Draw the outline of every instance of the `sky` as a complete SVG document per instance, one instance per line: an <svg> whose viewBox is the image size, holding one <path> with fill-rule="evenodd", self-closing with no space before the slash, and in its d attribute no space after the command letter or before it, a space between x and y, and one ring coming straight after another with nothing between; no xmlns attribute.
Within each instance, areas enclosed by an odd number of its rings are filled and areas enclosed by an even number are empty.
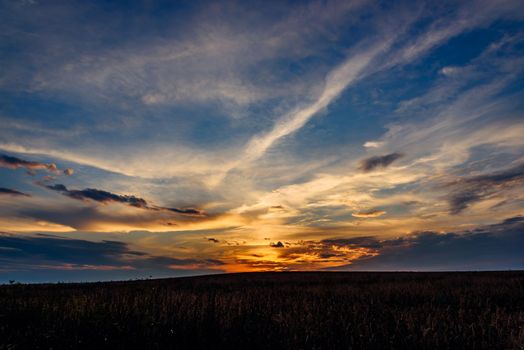
<svg viewBox="0 0 524 350"><path fill-rule="evenodd" d="M524 102L524 2L519 0L439 1L84 1L0 0L0 283L116 280L248 271L379 271L505 270L524 269Z"/></svg>

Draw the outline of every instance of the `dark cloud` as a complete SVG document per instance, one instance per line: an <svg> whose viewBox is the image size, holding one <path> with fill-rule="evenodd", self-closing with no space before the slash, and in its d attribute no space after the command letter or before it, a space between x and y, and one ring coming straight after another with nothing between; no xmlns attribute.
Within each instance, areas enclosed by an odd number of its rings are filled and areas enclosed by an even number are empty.
<svg viewBox="0 0 524 350"><path fill-rule="evenodd" d="M270 245L271 247L276 248L283 248L284 246L284 244L280 241L279 241L276 243L271 242Z"/></svg>
<svg viewBox="0 0 524 350"><path fill-rule="evenodd" d="M67 271L73 271L80 276L91 276L88 278L106 278L111 275L111 271L120 271L120 276L128 276L145 277L153 273L172 274L180 268L197 269L207 269L222 265L222 261L214 259L179 258L153 255L139 251L131 250L126 243L117 241L107 241L95 242L78 239L71 239L48 235L41 235L26 237L0 234L0 272L7 277L7 275L17 276L25 273L44 274L54 271L63 274ZM77 281L80 277L72 278Z"/></svg>
<svg viewBox="0 0 524 350"><path fill-rule="evenodd" d="M144 259L138 259L133 262L133 266L139 268L154 268L160 266L172 268L172 267L185 266L202 266L220 266L225 264L221 260L213 259L199 259L187 258L183 259L170 257L160 256L149 256Z"/></svg>
<svg viewBox="0 0 524 350"><path fill-rule="evenodd" d="M121 195L112 193L107 191L90 188L79 190L71 190L62 184L48 185L42 185L48 189L59 192L68 197L79 200L90 200L103 203L122 203L133 207L156 211L160 210L165 211L173 212L184 215L194 215L201 216L206 214L204 211L192 208L183 209L179 208L170 208L150 205L145 199L131 195Z"/></svg>
<svg viewBox="0 0 524 350"><path fill-rule="evenodd" d="M141 225L148 218L138 215L125 215L113 216L109 213L100 212L96 207L87 206L83 207L72 206L55 208L53 207L42 207L38 207L21 209L19 215L35 219L72 227L78 230L91 230L100 223L121 223Z"/></svg>
<svg viewBox="0 0 524 350"><path fill-rule="evenodd" d="M207 238L208 241L215 243L219 243L220 241L218 239L212 238Z"/></svg>
<svg viewBox="0 0 524 350"><path fill-rule="evenodd" d="M454 188L452 192L448 195L448 199L451 214L458 214L464 210L470 205L474 203L485 199L497 194L504 190L520 185L524 184L524 164L519 165L496 173L465 178L448 185Z"/></svg>
<svg viewBox="0 0 524 350"><path fill-rule="evenodd" d="M386 214L386 212L382 210L368 210L370 211L366 211L353 213L352 214L353 217L364 218L372 218L381 216L385 214Z"/></svg>
<svg viewBox="0 0 524 350"><path fill-rule="evenodd" d="M23 196L30 197L30 195L13 189L3 188L0 187L0 195L6 195L19 196Z"/></svg>
<svg viewBox="0 0 524 350"><path fill-rule="evenodd" d="M507 219L499 224L484 226L472 230L443 233L428 231L415 233L395 239L381 240L377 237L367 237L347 240L334 240L338 244L344 244L348 243L353 247L372 247L377 254L363 257L336 269L379 270L491 270L524 269L524 255L521 248L524 244L524 217L520 216ZM324 244L333 242L333 240L325 240Z"/></svg>
<svg viewBox="0 0 524 350"><path fill-rule="evenodd" d="M154 210L143 210L132 212L117 212L105 210L99 206L92 206L72 205L70 203L66 205L56 206L44 206L20 208L17 214L21 217L30 218L67 226L80 230L95 231L108 226L117 226L132 227L148 229L152 226L159 226L163 225L177 227L181 222L194 221L194 216L182 216L174 218L166 212ZM211 220L214 218L207 216L205 217L198 217L199 220ZM172 222L175 218L177 222Z"/></svg>
<svg viewBox="0 0 524 350"><path fill-rule="evenodd" d="M78 265L111 265L116 267L128 264L127 258L132 257L143 256L146 254L130 250L125 243L114 241L93 242L89 241L73 239L66 239L50 235L31 237L24 237L0 235L0 258L3 262L2 269L6 269L13 268L13 265L28 263L38 265L58 265L63 263Z"/></svg>
<svg viewBox="0 0 524 350"><path fill-rule="evenodd" d="M89 188L81 190L71 190L67 189L65 185L59 184L54 185L46 185L45 187L54 191L59 192L71 198L79 200L91 200L104 203L116 202L126 204L134 207L141 208L148 208L147 202L143 199L138 197L125 195L119 195L109 192L101 190Z"/></svg>
<svg viewBox="0 0 524 350"><path fill-rule="evenodd" d="M11 169L25 168L28 172L32 173L36 170L40 170L41 169L50 171L54 172L58 172L56 165L52 163L44 163L24 160L19 158L6 155L0 155L0 167L3 167Z"/></svg>
<svg viewBox="0 0 524 350"><path fill-rule="evenodd" d="M189 215L205 215L205 212L201 210L193 208L171 208L155 207L157 208L170 211L177 213Z"/></svg>
<svg viewBox="0 0 524 350"><path fill-rule="evenodd" d="M378 168L384 168L388 166L398 159L404 156L403 154L394 152L396 153L391 153L386 155L380 156L376 156L364 159L360 161L360 165L359 169L365 172L373 171Z"/></svg>

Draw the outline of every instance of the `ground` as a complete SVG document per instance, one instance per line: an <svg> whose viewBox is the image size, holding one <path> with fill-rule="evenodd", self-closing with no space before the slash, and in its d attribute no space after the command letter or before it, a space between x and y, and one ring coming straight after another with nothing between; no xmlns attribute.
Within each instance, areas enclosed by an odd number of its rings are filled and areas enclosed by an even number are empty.
<svg viewBox="0 0 524 350"><path fill-rule="evenodd" d="M524 349L524 272L410 273L332 272L308 272L304 273L248 273L154 280L94 283L25 285L17 284L0 286L0 349L59 349L63 348L162 349L170 348L207 349L211 348L278 349Z"/></svg>

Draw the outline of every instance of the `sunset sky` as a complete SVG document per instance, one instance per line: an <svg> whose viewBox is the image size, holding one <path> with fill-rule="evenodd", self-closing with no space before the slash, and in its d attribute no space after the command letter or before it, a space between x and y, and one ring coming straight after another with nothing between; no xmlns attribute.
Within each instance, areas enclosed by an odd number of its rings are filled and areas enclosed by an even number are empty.
<svg viewBox="0 0 524 350"><path fill-rule="evenodd" d="M84 281L176 276L225 272L283 270L489 270L524 269L524 4L523 0L449 1L88 1L0 0L0 282Z"/></svg>

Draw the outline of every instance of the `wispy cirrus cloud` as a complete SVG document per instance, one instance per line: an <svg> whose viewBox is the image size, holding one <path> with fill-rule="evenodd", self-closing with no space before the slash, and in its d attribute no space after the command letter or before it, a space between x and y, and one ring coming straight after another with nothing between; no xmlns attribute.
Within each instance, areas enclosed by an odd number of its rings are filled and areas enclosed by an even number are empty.
<svg viewBox="0 0 524 350"><path fill-rule="evenodd" d="M311 103L298 107L276 121L272 129L268 132L253 136L247 145L247 149L239 160L231 165L228 170L260 158L274 144L282 138L295 132L300 129L314 116L329 106L341 93L355 82L367 75L410 63L452 38L474 27L488 24L498 16L511 15L514 6L519 7L511 2L502 8L497 8L496 15L492 17L484 13L472 17L468 16L468 7L461 8L456 15L460 20L458 24L450 25L444 21L438 21L431 26L413 42L397 47L392 47L395 42L401 39L402 32L408 27L410 23L396 31L396 35L384 35L383 40L370 47L366 50L360 49L358 54L351 56L328 73L325 78L325 83L318 98ZM416 22L416 16L410 20ZM388 57L387 61L382 59Z"/></svg>
<svg viewBox="0 0 524 350"><path fill-rule="evenodd" d="M301 6L291 13L300 13L268 26L263 20L252 22L257 24L254 37L236 38L234 33L246 33L238 28L246 24L242 21L232 24L235 28L222 25L221 19L226 18L231 6L218 6L203 10L202 30L196 30L197 39L185 44L168 37L156 42L138 41L146 47L125 46L111 49L99 48L101 52L83 53L82 59L66 63L51 72L55 78L46 78L44 73L36 74L45 82L39 86L43 89L56 87L69 91L81 88L81 94L96 92L96 96L126 95L123 105L128 105L130 99L142 99L153 104L178 101L174 96L194 97L203 91L224 91L212 83L202 80L213 72L234 72L234 78L228 84L234 91L221 97L213 96L203 99L209 101L218 100L227 103L228 98L240 98L244 92L253 90L242 85L252 81L264 81L275 82L274 78L257 79L250 74L251 68L261 63L281 59L283 52L292 52L302 58L311 53L313 37L318 39L304 23L317 23L320 33L328 33L335 17L337 24L359 22L357 14L376 11L377 18L389 18L380 6L365 6L364 1L349 2L328 4L329 12L324 6L314 3ZM191 156L191 160L204 158L204 162L196 164L170 154L170 164L182 164L171 171L156 171L159 162L151 162L151 151L138 162L122 159L126 152L119 152L119 158L109 162L106 154L96 156L96 152L77 150L68 155L68 159L81 161L110 170L132 175L160 177L193 169L199 174L206 173L211 177L217 177L216 172L243 166L252 160L260 158L274 143L302 128L312 116L324 110L346 89L370 74L411 63L452 38L474 28L485 26L498 18L514 15L519 7L517 2L509 1L497 7L484 2L471 16L470 5L462 5L450 12L445 6L436 10L453 13L452 20L434 19L422 8L411 12L401 6L397 9L404 24L401 29L395 24L395 36L382 34L394 32L387 28L381 28L388 20L372 22L369 26L372 33L381 32L382 42L374 36L356 44L352 40L348 58L330 71L324 67L324 77L315 73L311 81L300 81L298 89L302 92L289 99L298 103L287 102L275 111L269 111L268 119L277 119L269 131L247 137L245 154L226 154L231 161L220 169L215 169L213 159L220 155L203 156L204 152ZM430 21L413 40L409 28L420 17L429 16ZM171 84L185 85L198 84L185 95L171 92ZM181 78L179 70L170 71L179 65L184 72L189 72L188 82ZM210 27L227 28L217 32L218 37L208 35ZM50 154L65 154L54 147L47 147ZM276 67L270 64L263 72L272 75ZM137 152L128 152L125 158L138 157ZM215 80L224 84L225 77L219 75ZM245 105L250 106L255 100L247 98ZM85 83L78 82L78 75L86 78ZM274 83L264 90L275 91ZM25 149L34 149L27 140ZM165 153L163 147L152 153ZM79 9L69 7L65 10L74 12ZM324 45L321 40L315 40L315 45ZM135 166L147 162L147 167ZM316 86L310 90L302 86ZM399 41L392 46L390 40ZM198 65L194 70L187 66ZM68 73L72 78L68 84ZM377 64L370 65L376 58ZM136 86L129 91L128 86Z"/></svg>
<svg viewBox="0 0 524 350"><path fill-rule="evenodd" d="M271 131L264 134L253 137L248 144L244 155L241 161L252 161L257 159L263 155L272 145L280 139L302 128L311 118L324 109L346 89L351 84L358 80L371 62L380 54L387 50L392 43L393 38L387 38L348 58L338 66L328 73L325 79L324 87L318 98L312 103L303 107L299 107L277 121Z"/></svg>
<svg viewBox="0 0 524 350"><path fill-rule="evenodd" d="M17 70L5 73L3 81L42 91L61 91L77 98L79 94L99 103L105 100L132 101L137 108L182 104L208 103L234 114L242 114L248 106L283 94L289 97L303 93L301 84L295 84L294 79L281 79L271 72L273 59L300 59L312 54L331 26L339 27L348 21L348 15L366 6L364 1L335 2L323 5L312 3L288 5L294 16L282 12L288 9L269 4L266 8L253 11L250 5L234 0L219 4L198 3L191 11L183 11L185 20L168 18L156 25L163 27L163 35L156 35L155 26L149 27L142 24L132 40L115 40L110 47L97 40L106 37L115 38L125 24L113 23L107 27L107 20L114 14L81 3L71 4L37 4L23 8L5 3L6 10L16 13L23 20L10 24L18 29L19 45L24 48L25 58L32 65L23 68L12 65ZM54 19L62 24L58 27L76 28L75 35L68 35L46 24L45 19L52 17L55 13L68 14ZM88 29L69 19L81 15L85 11L95 11L97 20L87 20ZM24 35L25 21L45 32L37 38ZM69 49L59 52L47 50L48 45L66 43ZM143 11L140 18L154 19L155 12ZM77 44L82 39L94 39L89 47ZM252 71L253 66L262 67L260 74ZM272 81L279 81L282 85L277 90ZM46 45L35 45L35 40L46 42ZM31 68L37 68L38 74L32 75ZM37 51L40 55L40 61L33 56Z"/></svg>

